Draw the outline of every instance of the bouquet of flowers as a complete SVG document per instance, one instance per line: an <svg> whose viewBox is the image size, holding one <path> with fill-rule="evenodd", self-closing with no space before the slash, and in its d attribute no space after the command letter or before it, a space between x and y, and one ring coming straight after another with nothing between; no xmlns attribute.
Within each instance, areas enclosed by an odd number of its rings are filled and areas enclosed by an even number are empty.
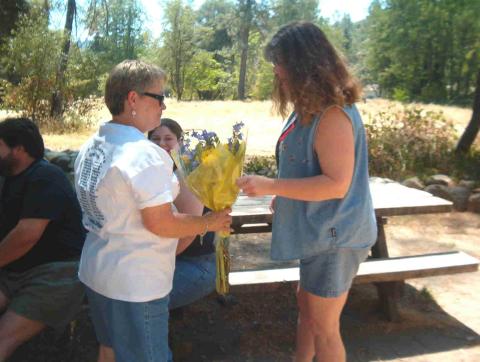
<svg viewBox="0 0 480 362"><path fill-rule="evenodd" d="M183 143L178 152L172 150L172 157L181 176L189 188L205 206L214 211L219 211L233 205L240 191L235 182L242 172L246 148L246 138L243 131L244 123L240 122L233 126L232 134L227 143L222 143L216 133L206 131L186 133ZM218 233L215 240L217 270L216 287L217 292L222 295L228 293L228 280L229 264L228 241L229 234Z"/></svg>

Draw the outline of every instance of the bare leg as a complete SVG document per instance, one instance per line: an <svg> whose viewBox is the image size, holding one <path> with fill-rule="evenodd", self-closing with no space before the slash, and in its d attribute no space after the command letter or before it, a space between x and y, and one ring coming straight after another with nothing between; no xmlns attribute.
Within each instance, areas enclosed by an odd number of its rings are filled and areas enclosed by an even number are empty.
<svg viewBox="0 0 480 362"><path fill-rule="evenodd" d="M299 311L299 314L297 322L296 349L296 356L295 361L300 362L306 361L311 362L315 355L314 337L311 332L309 326L304 326L301 320L300 315L301 311L307 311L307 300L300 295L300 285L298 285L297 292L297 303Z"/></svg>
<svg viewBox="0 0 480 362"><path fill-rule="evenodd" d="M299 308L299 320L298 329L296 362L311 362L313 357L311 354L313 341L316 360L318 362L344 362L346 359L346 354L340 332L340 315L348 295L347 291L340 296L335 298L324 298L316 296L300 288L297 295Z"/></svg>
<svg viewBox="0 0 480 362"><path fill-rule="evenodd" d="M115 362L115 358L113 349L104 345L100 345L99 349L98 362Z"/></svg>
<svg viewBox="0 0 480 362"><path fill-rule="evenodd" d="M4 361L14 352L17 347L37 334L45 328L45 326L42 322L31 320L17 314L10 310L8 310L0 317L0 361Z"/></svg>

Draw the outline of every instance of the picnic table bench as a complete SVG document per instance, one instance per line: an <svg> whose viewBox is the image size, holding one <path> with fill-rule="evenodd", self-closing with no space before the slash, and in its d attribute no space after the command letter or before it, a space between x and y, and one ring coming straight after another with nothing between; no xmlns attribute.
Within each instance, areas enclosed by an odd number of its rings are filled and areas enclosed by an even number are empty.
<svg viewBox="0 0 480 362"><path fill-rule="evenodd" d="M452 203L423 191L406 187L393 181L377 178L370 178L370 185L376 216L378 231L377 240L372 248L370 257L360 265L359 271L353 283L375 283L379 295L380 307L390 321L399 320L397 300L401 293L405 279L478 271L479 260L461 251L398 257L390 257L384 227L387 222L387 217L393 216L448 212L452 211ZM260 197L250 198L241 194L233 208L233 234L243 234L271 232L272 215L269 206L272 197ZM283 267L253 268L230 271L229 282L231 286L260 285L270 283L299 281L299 270L298 265Z"/></svg>

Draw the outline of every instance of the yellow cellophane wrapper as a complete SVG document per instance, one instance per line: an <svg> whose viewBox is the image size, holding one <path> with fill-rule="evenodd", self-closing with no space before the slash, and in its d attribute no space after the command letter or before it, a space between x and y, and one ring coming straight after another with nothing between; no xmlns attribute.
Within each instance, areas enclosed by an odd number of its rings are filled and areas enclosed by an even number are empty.
<svg viewBox="0 0 480 362"><path fill-rule="evenodd" d="M233 205L240 191L235 182L242 173L246 147L246 141L241 141L235 154L231 152L226 144L222 144L203 151L200 164L192 172L187 175L182 175L186 184L189 188L205 206L214 211L219 211L224 209ZM223 295L227 294L229 290L228 275L230 268L230 261L228 249L229 233L217 233L215 242L217 274L216 283L216 289L219 294ZM172 155L179 170L182 170L181 161L178 154L174 153Z"/></svg>

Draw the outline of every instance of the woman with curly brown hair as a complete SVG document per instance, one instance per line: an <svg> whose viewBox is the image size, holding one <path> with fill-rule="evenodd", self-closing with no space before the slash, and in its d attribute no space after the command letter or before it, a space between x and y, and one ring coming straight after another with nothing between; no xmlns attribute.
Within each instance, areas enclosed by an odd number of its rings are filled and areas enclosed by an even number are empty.
<svg viewBox="0 0 480 362"><path fill-rule="evenodd" d="M272 203L273 217L271 257L277 260L300 259L300 279L297 295L299 310L297 337L296 361L311 361L315 356L317 361L345 361L345 351L340 332L340 315L346 301L349 289L361 262L365 260L376 238L376 227L368 180L368 166L366 137L361 117L354 103L359 99L360 91L359 86L322 31L311 22L294 22L283 27L272 37L265 50L266 58L274 64L275 84L273 99L277 111L285 118L288 108L293 108L277 144L278 178L274 179L258 176L244 176L237 181L239 187L250 196L265 195L277 195Z"/></svg>

